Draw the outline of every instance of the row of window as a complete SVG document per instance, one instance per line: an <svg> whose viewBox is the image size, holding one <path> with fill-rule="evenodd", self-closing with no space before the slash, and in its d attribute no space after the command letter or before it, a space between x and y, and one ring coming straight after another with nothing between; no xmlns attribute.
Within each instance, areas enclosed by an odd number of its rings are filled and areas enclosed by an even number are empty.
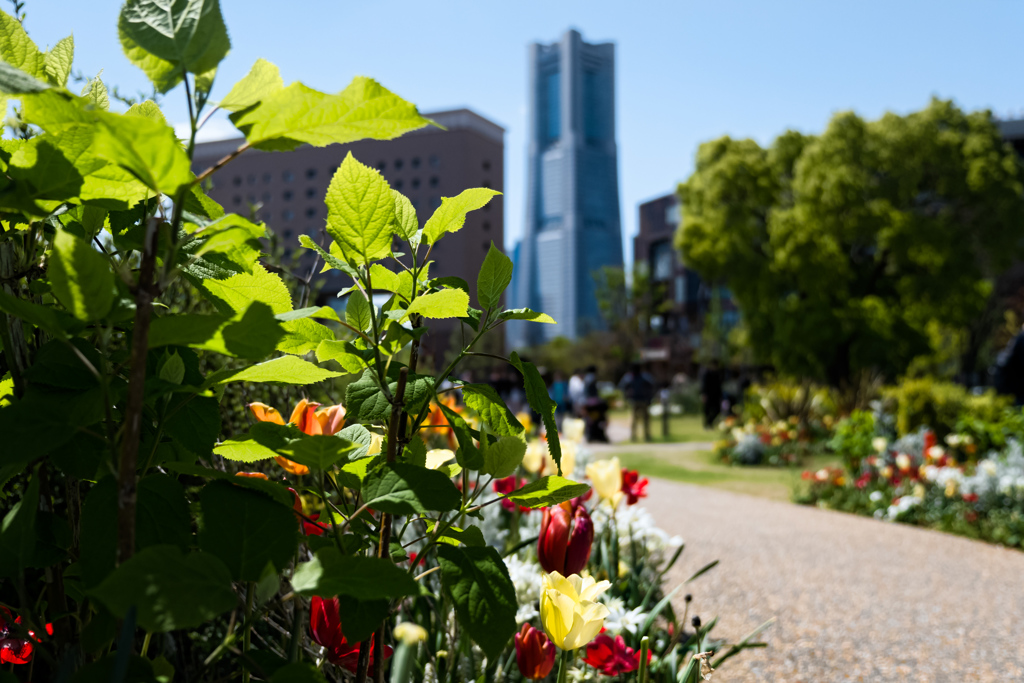
<svg viewBox="0 0 1024 683"><path fill-rule="evenodd" d="M281 179L285 182L292 182L296 179L294 173L290 170L283 170ZM306 168L305 175L306 180L311 180L317 178L318 172L315 167ZM261 181L265 184L270 184L274 178L272 172L263 172ZM245 176L245 182L249 185L255 185L257 182L257 174L252 173ZM240 174L233 178L232 182L234 186L238 187L243 184L243 178ZM333 166L330 170L330 176L337 172L338 166Z"/></svg>

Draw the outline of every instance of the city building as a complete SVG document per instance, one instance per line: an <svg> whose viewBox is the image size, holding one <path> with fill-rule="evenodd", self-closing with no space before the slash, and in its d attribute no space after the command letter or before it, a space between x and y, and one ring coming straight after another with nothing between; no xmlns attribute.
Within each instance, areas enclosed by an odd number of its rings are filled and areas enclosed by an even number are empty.
<svg viewBox="0 0 1024 683"><path fill-rule="evenodd" d="M379 170L392 187L406 195L416 209L421 226L446 197L451 197L471 187L488 187L504 191L504 128L466 108L423 114L445 128L427 127L390 141L366 140L320 148L304 146L290 152L265 152L249 149L214 176L215 183L209 195L228 210L245 215L254 214L281 238L287 253L299 247L299 235L306 234L321 243L326 219L325 193L336 170L349 151L361 162ZM460 278L473 284L492 240L501 249L504 241L504 197L497 196L481 210L470 213L461 232L439 241L431 251L432 273ZM198 173L241 145L241 139L197 144L193 165ZM442 320L432 327L432 337L423 343L442 354L459 324L453 320ZM337 304L336 292L350 285L349 278L335 272L330 276L317 304ZM299 267L303 277L313 266L313 254L305 251Z"/></svg>
<svg viewBox="0 0 1024 683"><path fill-rule="evenodd" d="M613 43L588 44L576 30L569 30L554 45L532 44L529 49L529 121L527 210L517 266L520 270L513 304L546 312L558 322L557 326L521 324L509 326L509 344L514 347L529 346L561 335L573 339L603 327L596 299L593 274L605 266L623 266L615 130L615 52Z"/></svg>

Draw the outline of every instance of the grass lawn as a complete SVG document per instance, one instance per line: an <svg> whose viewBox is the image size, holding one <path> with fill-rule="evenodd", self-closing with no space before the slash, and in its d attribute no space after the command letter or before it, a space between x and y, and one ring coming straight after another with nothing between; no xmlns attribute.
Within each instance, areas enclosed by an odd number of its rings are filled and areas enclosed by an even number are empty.
<svg viewBox="0 0 1024 683"><path fill-rule="evenodd" d="M713 441L722 437L718 430L704 430L702 422L702 418L697 415L670 415L669 422L669 438L664 438L662 417L651 417L650 423L652 443L671 443ZM619 424L624 425L628 433L631 417L630 411L623 409L609 412L610 419Z"/></svg>
<svg viewBox="0 0 1024 683"><path fill-rule="evenodd" d="M813 458L802 468L745 467L726 465L718 462L710 451L658 448L645 451L642 446L631 444L622 444L616 453L625 467L638 470L642 476L651 476L698 485L702 485L771 499L789 501L793 487L801 481L800 476L803 469L815 469L839 462L832 456L821 456Z"/></svg>

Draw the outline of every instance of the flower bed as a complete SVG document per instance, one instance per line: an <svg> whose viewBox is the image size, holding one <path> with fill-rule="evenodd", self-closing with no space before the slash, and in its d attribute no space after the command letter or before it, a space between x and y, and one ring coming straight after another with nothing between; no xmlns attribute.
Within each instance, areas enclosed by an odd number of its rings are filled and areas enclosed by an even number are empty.
<svg viewBox="0 0 1024 683"><path fill-rule="evenodd" d="M725 437L715 443L715 455L723 462L736 465L756 465L780 467L800 466L811 456L828 453L832 422L830 416L801 425L799 419L794 416L786 420L771 421L765 418L759 421L751 419L740 425L738 418L730 417L719 422L719 428L725 433Z"/></svg>
<svg viewBox="0 0 1024 683"><path fill-rule="evenodd" d="M798 502L875 517L879 519L927 527L1024 549L1024 453L1021 441L1012 437L1002 442L1002 446L990 449L979 459L978 436L969 432L952 432L940 442L930 429L924 427L893 442L883 434L885 421L863 412L853 415L840 426L845 466L803 472L806 488L794 496ZM864 453L864 444L870 444L870 454ZM981 428L982 433L991 434L993 430ZM989 438L988 445L1001 440Z"/></svg>

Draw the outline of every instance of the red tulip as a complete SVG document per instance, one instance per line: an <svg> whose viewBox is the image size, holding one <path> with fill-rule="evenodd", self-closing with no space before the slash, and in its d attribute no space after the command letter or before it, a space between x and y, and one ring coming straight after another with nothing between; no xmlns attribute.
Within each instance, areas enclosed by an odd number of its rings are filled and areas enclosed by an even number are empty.
<svg viewBox="0 0 1024 683"><path fill-rule="evenodd" d="M623 467L622 474L622 492L626 495L627 501L627 505L633 505L637 503L639 499L647 496L646 490L649 480L646 478L638 480L639 476L637 470L629 470Z"/></svg>
<svg viewBox="0 0 1024 683"><path fill-rule="evenodd" d="M359 644L349 644L342 632L337 597L327 600L314 596L311 601L310 629L313 640L326 649L326 656L329 661L354 673L357 669ZM374 644L371 639L369 651L369 664L371 668L374 661ZM389 658L393 651L391 647L385 645L384 652L385 659Z"/></svg>
<svg viewBox="0 0 1024 683"><path fill-rule="evenodd" d="M569 501L544 509L538 541L538 559L545 572L557 571L564 576L577 574L585 567L590 556L594 533L593 523L584 505L577 505L574 513Z"/></svg>
<svg viewBox="0 0 1024 683"><path fill-rule="evenodd" d="M603 634L596 637L586 648L586 656L582 659L587 664L602 671L606 676L615 676L634 671L639 667L640 653L627 646L622 636L617 636L613 639L607 635ZM648 663L651 658L651 654L648 650Z"/></svg>
<svg viewBox="0 0 1024 683"><path fill-rule="evenodd" d="M545 678L552 670L555 660L556 650L555 646L543 632L524 623L521 631L514 636L517 663L521 673L525 678L535 680Z"/></svg>
<svg viewBox="0 0 1024 683"><path fill-rule="evenodd" d="M493 490L500 495L508 494L522 487L527 483L527 479L523 478L518 478L514 475L505 478L495 480L492 485ZM502 507L509 512L513 512L516 508L516 504L507 498L502 498L501 503ZM519 506L519 510L524 513L528 513L533 509L526 506Z"/></svg>
<svg viewBox="0 0 1024 683"><path fill-rule="evenodd" d="M30 662L33 656L34 648L32 641L38 642L33 631L27 631L29 638L20 638L11 633L11 612L6 608L0 606L0 664L25 664ZM53 635L53 627L51 623L47 623L45 629L48 634ZM14 619L13 625L21 625L21 616Z"/></svg>

